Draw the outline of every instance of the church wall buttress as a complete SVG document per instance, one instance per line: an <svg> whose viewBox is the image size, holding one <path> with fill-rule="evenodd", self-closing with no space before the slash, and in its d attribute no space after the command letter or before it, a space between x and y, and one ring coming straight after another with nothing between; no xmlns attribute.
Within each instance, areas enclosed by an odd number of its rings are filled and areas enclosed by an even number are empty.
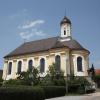
<svg viewBox="0 0 100 100"><path fill-rule="evenodd" d="M4 61L3 73L3 77L2 77L5 81L7 77L7 75L8 63L8 61Z"/></svg>

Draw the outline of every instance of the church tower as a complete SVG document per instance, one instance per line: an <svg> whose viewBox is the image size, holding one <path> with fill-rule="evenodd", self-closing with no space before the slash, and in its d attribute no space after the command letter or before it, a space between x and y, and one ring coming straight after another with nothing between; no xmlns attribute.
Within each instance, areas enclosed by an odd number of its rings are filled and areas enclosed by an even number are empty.
<svg viewBox="0 0 100 100"><path fill-rule="evenodd" d="M71 39L71 22L65 15L64 17L60 23L61 33L60 32L61 36L60 34L61 40L62 41L67 41Z"/></svg>

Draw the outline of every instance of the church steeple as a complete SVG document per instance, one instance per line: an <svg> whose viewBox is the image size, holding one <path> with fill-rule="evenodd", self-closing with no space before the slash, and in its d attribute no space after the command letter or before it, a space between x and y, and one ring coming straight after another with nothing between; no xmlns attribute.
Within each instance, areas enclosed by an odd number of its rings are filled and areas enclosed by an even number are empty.
<svg viewBox="0 0 100 100"><path fill-rule="evenodd" d="M66 39L64 38L71 39L71 22L65 15L64 17L60 23L61 33L61 38L64 39L62 38Z"/></svg>

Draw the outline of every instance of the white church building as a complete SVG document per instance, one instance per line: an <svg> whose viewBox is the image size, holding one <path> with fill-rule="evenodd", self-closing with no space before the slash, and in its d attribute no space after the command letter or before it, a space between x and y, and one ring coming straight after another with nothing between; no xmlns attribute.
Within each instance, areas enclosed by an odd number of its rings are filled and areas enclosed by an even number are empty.
<svg viewBox="0 0 100 100"><path fill-rule="evenodd" d="M15 79L18 75L19 74L23 71L27 71L29 68L31 71L32 67L32 66L37 67L39 67L41 75L41 76L45 76L48 70L48 67L54 63L58 64L57 65L57 71L61 70L65 71L64 72L65 77L67 75L73 74L76 76L88 76L88 72L87 71L89 67L89 56L90 52L86 49L78 42L72 37L72 24L70 20L65 16L64 17L60 23L60 31L57 37L48 38L34 41L24 43L18 47L10 53L4 57L3 77L4 80L13 79Z"/></svg>

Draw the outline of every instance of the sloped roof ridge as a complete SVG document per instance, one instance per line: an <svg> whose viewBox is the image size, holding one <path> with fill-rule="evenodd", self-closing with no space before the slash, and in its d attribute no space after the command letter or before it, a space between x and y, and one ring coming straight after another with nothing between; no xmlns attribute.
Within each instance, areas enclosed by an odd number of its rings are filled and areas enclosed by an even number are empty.
<svg viewBox="0 0 100 100"><path fill-rule="evenodd" d="M23 44L35 42L42 41L55 38L58 38L60 36L56 36L54 37L50 37L37 40L30 41L23 43Z"/></svg>

